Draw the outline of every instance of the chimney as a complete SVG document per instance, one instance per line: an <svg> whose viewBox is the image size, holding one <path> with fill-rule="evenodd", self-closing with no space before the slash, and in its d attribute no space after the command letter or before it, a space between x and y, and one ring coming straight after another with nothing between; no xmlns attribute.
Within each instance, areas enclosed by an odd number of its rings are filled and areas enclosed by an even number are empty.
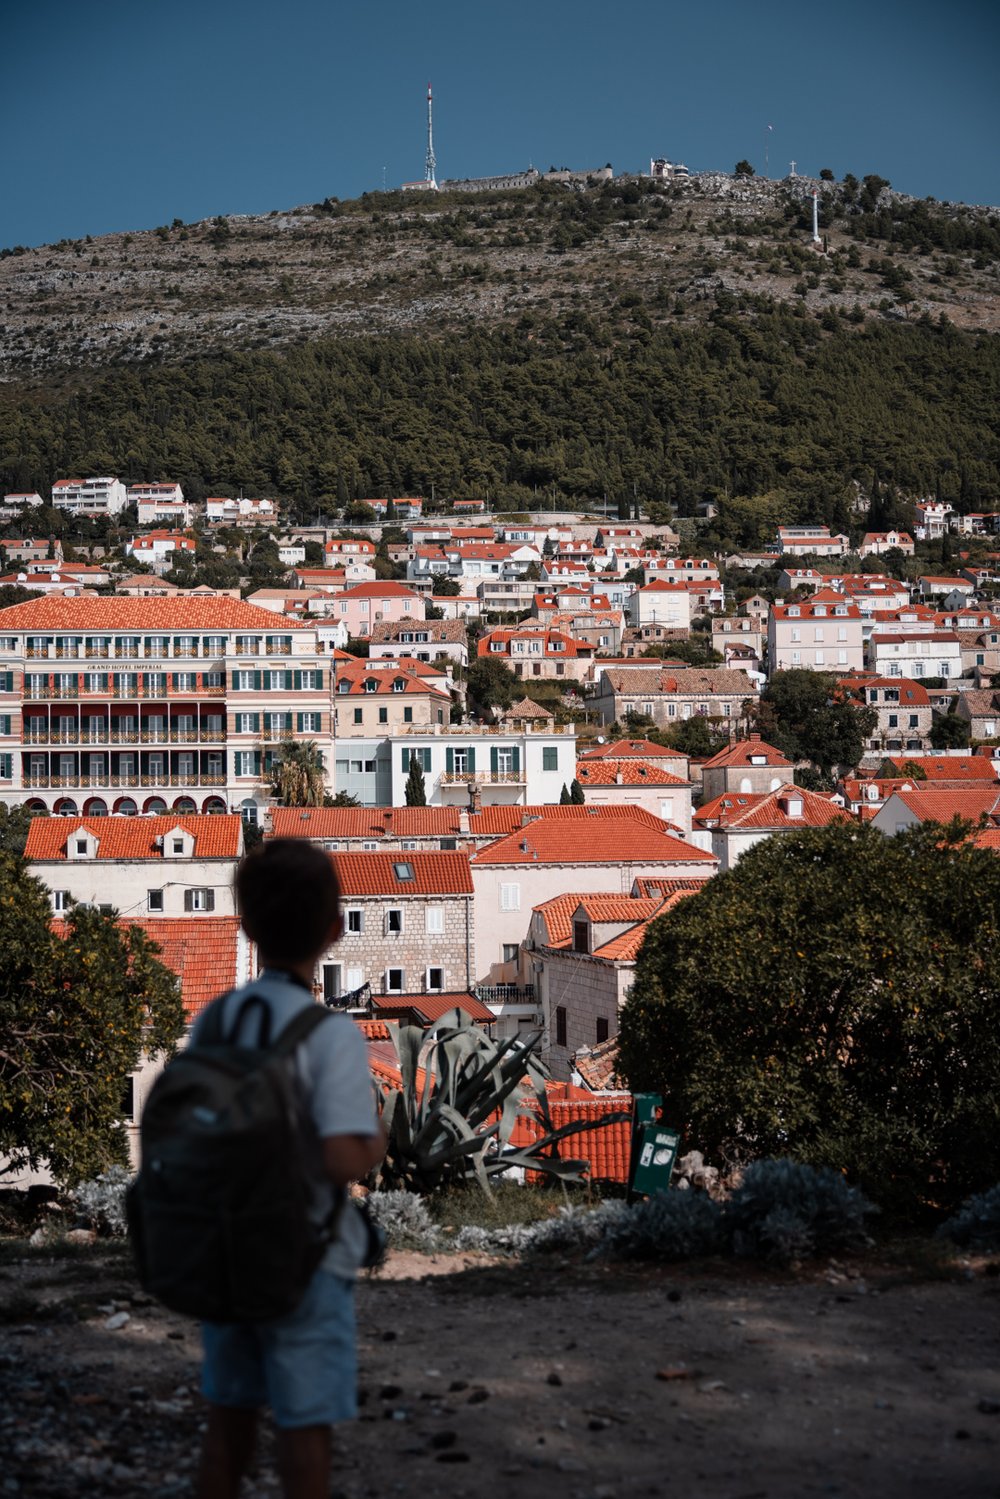
<svg viewBox="0 0 1000 1499"><path fill-rule="evenodd" d="M470 815L478 815L481 810L481 792L479 787L473 783L470 783L469 790L469 811Z"/></svg>

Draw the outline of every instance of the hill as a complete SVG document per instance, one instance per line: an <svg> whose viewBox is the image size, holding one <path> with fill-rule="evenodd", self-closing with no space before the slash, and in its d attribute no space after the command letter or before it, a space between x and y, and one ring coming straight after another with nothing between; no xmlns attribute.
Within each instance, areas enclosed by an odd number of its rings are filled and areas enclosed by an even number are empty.
<svg viewBox="0 0 1000 1499"><path fill-rule="evenodd" d="M113 471L128 479L178 478L193 498L243 489L284 497L299 520L375 493L487 495L502 508L608 497L670 504L683 516L705 500L769 499L755 514L845 524L854 502L878 480L910 496L937 493L964 510L995 503L1000 483L997 311L1000 217L993 211L904 199L879 178L821 183L823 255L811 248L811 181L799 178L777 183L717 175L666 189L639 179L578 191L547 184L523 191L474 195L376 195L251 219L222 219L2 255L0 289L7 332L0 397L0 485L44 493L56 476ZM758 526L744 517L730 528L730 539L751 545Z"/></svg>

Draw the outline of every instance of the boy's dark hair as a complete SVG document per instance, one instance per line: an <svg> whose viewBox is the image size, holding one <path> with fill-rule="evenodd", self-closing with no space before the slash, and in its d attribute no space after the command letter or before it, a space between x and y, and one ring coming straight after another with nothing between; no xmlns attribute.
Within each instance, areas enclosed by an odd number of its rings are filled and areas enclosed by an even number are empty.
<svg viewBox="0 0 1000 1499"><path fill-rule="evenodd" d="M329 930L340 914L340 887L331 856L307 840L275 839L261 842L246 855L236 871L235 886L237 905L247 932L267 959L280 963L297 963L317 955L323 948Z"/></svg>

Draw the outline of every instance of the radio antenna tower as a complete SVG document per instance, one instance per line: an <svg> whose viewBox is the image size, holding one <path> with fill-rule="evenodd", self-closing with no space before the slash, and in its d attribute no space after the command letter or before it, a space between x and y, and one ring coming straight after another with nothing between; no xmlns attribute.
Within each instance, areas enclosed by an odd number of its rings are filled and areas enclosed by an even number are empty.
<svg viewBox="0 0 1000 1499"><path fill-rule="evenodd" d="M813 221L812 230L812 243L815 249L822 247L822 241L819 233L818 216L818 191L813 188L812 195Z"/></svg>
<svg viewBox="0 0 1000 1499"><path fill-rule="evenodd" d="M427 95L427 146L425 162L425 180L429 187L437 188L435 173L436 169L436 160L433 143L432 92L431 84L428 82Z"/></svg>

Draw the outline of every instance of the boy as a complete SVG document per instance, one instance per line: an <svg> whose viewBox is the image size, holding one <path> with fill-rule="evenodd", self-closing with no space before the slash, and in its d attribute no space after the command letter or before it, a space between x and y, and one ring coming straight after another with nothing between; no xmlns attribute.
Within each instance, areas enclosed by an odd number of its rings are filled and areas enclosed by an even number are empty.
<svg viewBox="0 0 1000 1499"><path fill-rule="evenodd" d="M333 1238L299 1306L290 1315L264 1323L203 1325L204 1360L202 1390L210 1406L196 1489L197 1499L234 1499L252 1457L260 1406L270 1405L278 1433L278 1460L285 1499L325 1499L329 1492L331 1454L330 1423L356 1415L356 1363L353 1280L365 1250L366 1229L348 1200L340 1211ZM237 871L235 889L244 931L257 945L261 970L258 980L219 999L228 1035L248 994L263 996L270 1012L272 1039L302 1008L313 1003L312 982L316 961L342 933L338 882L330 856L304 840L266 840L248 854ZM322 1151L322 1172L314 1184L314 1221L326 1221L340 1192L378 1163L385 1149L362 1034L346 1016L329 1015L299 1047L297 1062ZM245 1017L248 1044L256 1044L259 1010ZM191 1037L198 1039L200 1019Z"/></svg>

